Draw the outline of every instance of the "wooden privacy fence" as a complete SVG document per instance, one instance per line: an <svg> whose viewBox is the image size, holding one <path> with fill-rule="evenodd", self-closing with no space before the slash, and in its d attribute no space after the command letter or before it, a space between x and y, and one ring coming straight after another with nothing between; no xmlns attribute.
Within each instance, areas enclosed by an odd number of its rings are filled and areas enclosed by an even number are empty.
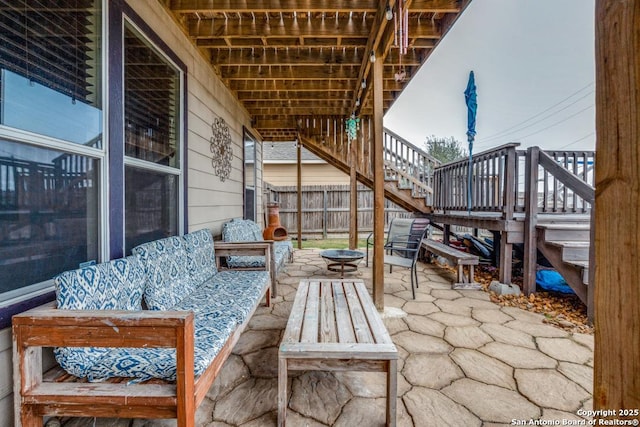
<svg viewBox="0 0 640 427"><path fill-rule="evenodd" d="M349 233L350 203L350 185L314 185L302 187L302 231L303 237L327 237L332 235ZM279 202L280 221L291 236L297 233L297 198L298 188L294 186L282 186L276 187L266 183L264 191L266 198L269 202ZM371 232L373 228L373 191L364 186L358 184L358 231L360 235ZM394 217L409 217L410 213L385 199L385 229Z"/></svg>

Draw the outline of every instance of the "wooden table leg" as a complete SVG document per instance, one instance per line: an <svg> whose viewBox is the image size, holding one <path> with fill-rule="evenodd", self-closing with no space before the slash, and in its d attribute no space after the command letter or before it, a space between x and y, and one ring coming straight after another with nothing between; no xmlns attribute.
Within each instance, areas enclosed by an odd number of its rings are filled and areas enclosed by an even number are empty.
<svg viewBox="0 0 640 427"><path fill-rule="evenodd" d="M387 397L386 420L386 425L389 427L396 427L397 397L397 360L393 359L388 361L387 384Z"/></svg>
<svg viewBox="0 0 640 427"><path fill-rule="evenodd" d="M283 357L279 357L278 382L278 427L284 427L286 424L286 412L288 403L287 400L287 378L288 374L287 369L287 359Z"/></svg>

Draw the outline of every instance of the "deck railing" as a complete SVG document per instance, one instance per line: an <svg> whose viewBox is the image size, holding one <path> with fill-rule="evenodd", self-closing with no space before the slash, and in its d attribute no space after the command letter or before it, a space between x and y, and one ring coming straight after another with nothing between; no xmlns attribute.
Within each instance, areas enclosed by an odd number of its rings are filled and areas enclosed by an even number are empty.
<svg viewBox="0 0 640 427"><path fill-rule="evenodd" d="M594 183L594 169L595 153L591 151L543 151L534 146L537 160L531 165L535 170L535 183L533 192L536 196L536 213L588 213L592 199L591 194ZM530 151L517 150L519 144L511 143L472 156L471 169L472 173L471 188L471 211L502 213L502 218L511 219L514 212L525 212L525 195L529 189L529 182L525 165ZM469 160L465 159L443 165L435 170L434 179L434 209L442 211L469 211L468 194L468 182Z"/></svg>
<svg viewBox="0 0 640 427"><path fill-rule="evenodd" d="M520 145L517 143L511 143L472 156L470 167L468 158L443 165L435 170L434 177L434 209L446 211L462 211L466 210L488 212L503 212L508 218L512 217L515 206L515 198L517 158L516 148ZM469 184L468 179L471 166L471 204L469 207Z"/></svg>

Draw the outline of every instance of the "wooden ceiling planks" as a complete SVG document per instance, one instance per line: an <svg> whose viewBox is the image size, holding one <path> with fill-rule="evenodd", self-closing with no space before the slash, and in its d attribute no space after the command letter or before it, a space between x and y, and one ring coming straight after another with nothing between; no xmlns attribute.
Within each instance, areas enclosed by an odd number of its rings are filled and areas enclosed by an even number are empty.
<svg viewBox="0 0 640 427"><path fill-rule="evenodd" d="M256 130L266 139L295 135L298 118L320 115L349 116L371 114L372 108L369 93L371 64L369 57L372 49L384 64L384 111L388 109L471 0L403 0L409 7L409 37L407 54L400 56L398 48L394 46L394 21L385 19L386 6L394 7L396 1L362 0L163 0L189 36L209 60L217 73L252 115ZM398 82L395 75L403 70L407 76Z"/></svg>

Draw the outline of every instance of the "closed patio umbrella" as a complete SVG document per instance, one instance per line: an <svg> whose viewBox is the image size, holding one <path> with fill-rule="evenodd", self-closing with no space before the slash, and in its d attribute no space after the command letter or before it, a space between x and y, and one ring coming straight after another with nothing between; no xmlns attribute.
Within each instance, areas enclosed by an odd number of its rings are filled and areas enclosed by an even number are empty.
<svg viewBox="0 0 640 427"><path fill-rule="evenodd" d="M467 107L468 119L467 134L469 146L468 182L467 197L469 214L472 206L472 155L473 143L476 133L475 128L476 124L477 104L477 97L474 72L470 70L467 87L464 93Z"/></svg>

